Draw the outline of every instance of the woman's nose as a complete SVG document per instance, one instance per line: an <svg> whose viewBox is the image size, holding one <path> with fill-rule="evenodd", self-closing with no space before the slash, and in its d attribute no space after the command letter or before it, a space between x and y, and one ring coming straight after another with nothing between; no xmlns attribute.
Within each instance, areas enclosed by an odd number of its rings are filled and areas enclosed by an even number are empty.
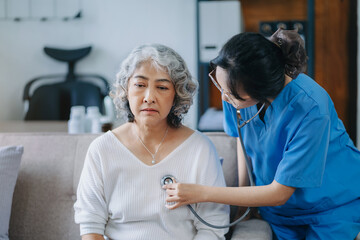
<svg viewBox="0 0 360 240"><path fill-rule="evenodd" d="M154 91L150 88L148 88L145 93L144 100L144 102L151 103L155 103L155 95Z"/></svg>

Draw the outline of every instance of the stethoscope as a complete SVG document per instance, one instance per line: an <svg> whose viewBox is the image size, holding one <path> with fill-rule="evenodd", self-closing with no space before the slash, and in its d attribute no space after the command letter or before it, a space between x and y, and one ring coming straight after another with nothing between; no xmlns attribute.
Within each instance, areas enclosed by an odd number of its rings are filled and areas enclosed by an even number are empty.
<svg viewBox="0 0 360 240"><path fill-rule="evenodd" d="M244 155L246 167L249 178L250 186L255 186L254 180L253 179L250 159L247 154L245 148L243 140L240 129L247 124L257 116L261 112L265 105L265 103L262 104L262 105L255 115L254 115L249 119L245 121L242 119L239 108L236 112L237 128L239 138L243 151L242 151ZM211 224L207 222L198 215L191 205L186 205L189 209L199 221L208 226L216 229L227 228L235 225L241 221L247 216L250 211L250 207L247 207L246 211L243 214L243 215L233 222L229 224L221 226ZM161 180L160 185L161 183L161 188L162 186L174 183L176 180L174 176L170 175L165 175Z"/></svg>

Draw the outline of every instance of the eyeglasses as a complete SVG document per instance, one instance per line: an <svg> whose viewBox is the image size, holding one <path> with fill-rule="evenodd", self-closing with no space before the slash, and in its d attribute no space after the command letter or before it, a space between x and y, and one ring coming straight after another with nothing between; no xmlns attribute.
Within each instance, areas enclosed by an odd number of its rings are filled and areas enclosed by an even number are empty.
<svg viewBox="0 0 360 240"><path fill-rule="evenodd" d="M258 115L259 115L265 105L265 103L263 103L261 107L259 109L256 114L254 114L251 118L247 120L243 120L241 116L238 104L235 103L234 98L235 98L232 94L227 92L222 89L220 85L216 80L215 74L216 72L214 68L209 74L209 76L213 83L225 98L224 100L231 104L237 109L238 125L239 129L246 125Z"/></svg>
<svg viewBox="0 0 360 240"><path fill-rule="evenodd" d="M209 76L211 80L216 87L221 93L224 97L224 100L229 103L233 105L235 108L239 108L238 104L236 103L235 102L234 98L235 98L232 94L224 90L217 81L215 76L216 70L216 68L209 73Z"/></svg>

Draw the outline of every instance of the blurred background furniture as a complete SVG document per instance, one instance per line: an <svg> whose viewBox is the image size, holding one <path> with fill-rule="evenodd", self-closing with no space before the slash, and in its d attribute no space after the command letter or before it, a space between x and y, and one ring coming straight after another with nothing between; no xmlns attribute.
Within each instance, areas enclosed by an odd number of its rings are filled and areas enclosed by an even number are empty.
<svg viewBox="0 0 360 240"><path fill-rule="evenodd" d="M24 88L23 97L25 108L25 120L68 120L71 106L82 105L86 107L91 106L95 106L99 107L101 113L105 114L104 105L104 98L108 95L109 89L108 81L102 76L94 74L77 74L75 71L75 64L89 54L92 48L91 46L70 50L46 47L43 49L47 55L59 61L68 63L68 72L65 74L56 74L37 77L29 81Z"/></svg>
<svg viewBox="0 0 360 240"><path fill-rule="evenodd" d="M359 1L347 0L338 1L318 0L299 0L295 1L281 0L241 0L239 8L233 7L231 13L237 10L241 20L235 20L239 17L231 15L230 22L225 22L230 15L230 11L223 13L221 7L216 7L215 12L203 7L210 4L226 5L229 1L197 0L197 23L198 77L200 86L198 115L201 122L203 117L206 118L215 111L205 112L210 108L222 110L220 93L208 79L209 67L208 60L215 57L224 42L217 36L222 36L224 31L236 29L247 32L258 32L268 36L278 27L282 26L291 29L298 29L300 34L304 36L309 58L307 73L328 92L332 99L339 116L342 120L352 140L356 143L356 138L359 119L356 112L358 102L357 97L358 74L357 57L357 35L358 29L357 22L357 12ZM237 28L240 22L242 28Z"/></svg>
<svg viewBox="0 0 360 240"><path fill-rule="evenodd" d="M30 132L35 132L40 133L38 132L67 133L68 131L68 122L66 121L30 121L16 120L12 120L10 121L0 121L0 133Z"/></svg>

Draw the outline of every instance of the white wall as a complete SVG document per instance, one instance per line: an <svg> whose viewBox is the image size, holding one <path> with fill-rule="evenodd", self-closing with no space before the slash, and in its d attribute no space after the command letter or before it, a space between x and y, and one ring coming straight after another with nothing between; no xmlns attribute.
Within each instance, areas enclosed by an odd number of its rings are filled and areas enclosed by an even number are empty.
<svg viewBox="0 0 360 240"><path fill-rule="evenodd" d="M81 47L89 44L93 45L93 51L77 65L77 73L96 73L104 76L112 82L121 62L135 46L145 43L161 43L169 46L176 50L186 61L193 76L197 77L196 58L196 0L190 0L88 0L82 1L83 19L65 22L60 20L44 22L31 20L19 22L0 20L0 120L19 120L23 118L22 92L26 82L35 77L47 74L67 72L66 64L54 60L43 53L43 47L47 46L71 48ZM185 124L196 128L196 110L197 106L193 106L185 120Z"/></svg>

